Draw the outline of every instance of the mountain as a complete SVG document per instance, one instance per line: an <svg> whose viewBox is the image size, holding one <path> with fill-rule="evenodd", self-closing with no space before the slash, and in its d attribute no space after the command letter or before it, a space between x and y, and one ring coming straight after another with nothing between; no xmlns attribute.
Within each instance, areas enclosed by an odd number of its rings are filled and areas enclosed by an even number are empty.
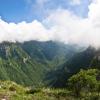
<svg viewBox="0 0 100 100"><path fill-rule="evenodd" d="M53 70L48 73L47 74L46 80L49 79L49 85L53 86L54 87L65 87L66 85L67 80L73 75L79 72L81 68L82 69L97 68L99 68L100 70L100 50L96 50L96 49L92 47L88 47L86 50L76 53L68 60L62 65L57 67L57 69L55 70Z"/></svg>
<svg viewBox="0 0 100 100"><path fill-rule="evenodd" d="M19 43L15 42L17 43L6 42L0 43L0 79L3 80L9 80L14 81L20 84L28 86L36 86L44 84L44 82L43 82L46 76L46 74L52 70L58 69L56 68L61 65L62 65L69 59L78 51L75 46L71 45L67 45L62 43L50 41L45 42L33 41L27 41L29 42Z"/></svg>
<svg viewBox="0 0 100 100"><path fill-rule="evenodd" d="M91 65L90 63L91 68L95 68L100 69L100 50L99 48L96 52L94 57L92 61L91 60Z"/></svg>

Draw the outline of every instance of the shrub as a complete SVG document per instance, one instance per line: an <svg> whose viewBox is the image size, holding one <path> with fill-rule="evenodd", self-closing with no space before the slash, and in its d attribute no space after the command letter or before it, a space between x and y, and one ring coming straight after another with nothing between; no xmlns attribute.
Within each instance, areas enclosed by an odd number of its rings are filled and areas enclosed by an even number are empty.
<svg viewBox="0 0 100 100"><path fill-rule="evenodd" d="M10 86L9 89L11 91L16 91L16 88L14 86Z"/></svg>
<svg viewBox="0 0 100 100"><path fill-rule="evenodd" d="M41 92L41 89L30 89L25 92L28 94L32 94L36 93Z"/></svg>

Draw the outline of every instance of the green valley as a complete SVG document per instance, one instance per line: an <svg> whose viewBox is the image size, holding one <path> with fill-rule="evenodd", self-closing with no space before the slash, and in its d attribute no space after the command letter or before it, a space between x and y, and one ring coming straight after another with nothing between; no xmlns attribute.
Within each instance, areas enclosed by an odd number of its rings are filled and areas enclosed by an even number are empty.
<svg viewBox="0 0 100 100"><path fill-rule="evenodd" d="M44 42L34 41L28 41L23 43L15 42L17 43L7 42L2 42L0 45L0 95L0 99L11 100L76 100L80 99L85 100L99 100L100 98L100 76L99 78L100 72L100 60L99 58L100 54L99 49L97 50L91 46L87 48L78 46L76 45L68 45L63 43L51 41Z"/></svg>

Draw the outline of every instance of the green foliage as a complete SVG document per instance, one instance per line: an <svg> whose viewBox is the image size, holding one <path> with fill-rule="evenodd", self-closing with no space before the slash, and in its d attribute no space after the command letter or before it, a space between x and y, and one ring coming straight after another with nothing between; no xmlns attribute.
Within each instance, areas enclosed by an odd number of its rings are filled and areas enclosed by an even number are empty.
<svg viewBox="0 0 100 100"><path fill-rule="evenodd" d="M19 85L14 82L8 81L0 81L0 87L1 85L0 90L0 100L6 99L7 100L78 100L76 99L75 99L69 95L69 91L66 89L57 89L47 88L35 89L33 90L27 87L28 88L24 87L23 87ZM14 90L14 91L11 90L15 89Z"/></svg>
<svg viewBox="0 0 100 100"><path fill-rule="evenodd" d="M73 91L76 96L79 97L81 92L82 90L82 92L86 91L91 92L97 91L97 88L95 88L99 86L98 82L99 83L98 79L97 81L97 76L99 73L100 72L96 69L89 69L87 70L82 70L78 73L77 74L72 76L68 81L69 82L68 85L71 90L72 91Z"/></svg>
<svg viewBox="0 0 100 100"><path fill-rule="evenodd" d="M42 84L44 84L43 85L48 83L46 78L46 81L45 79L46 73L51 70L53 69L53 70L58 66L64 62L70 57L71 57L70 53L73 54L74 54L75 50L71 49L73 47L69 46L67 47L66 45L50 41L46 42L30 41L29 42L19 43L12 43L6 42L0 43L0 79L3 80L9 80L14 81L20 84L27 86L31 86L36 87Z"/></svg>
<svg viewBox="0 0 100 100"><path fill-rule="evenodd" d="M48 79L50 80L51 78L50 86L51 84L55 87L66 87L66 80L67 80L73 75L79 72L81 68L82 69L89 69L87 68L91 67L91 62L95 56L96 54L96 50L94 48L90 47L89 46L86 50L76 53L69 59L63 64L62 64L59 66L58 66L56 70L52 70L51 72L47 74L47 79Z"/></svg>
<svg viewBox="0 0 100 100"><path fill-rule="evenodd" d="M41 90L40 88L36 89L38 88L33 89L31 88L25 91L27 92L25 93L30 94L34 94L42 91Z"/></svg>
<svg viewBox="0 0 100 100"><path fill-rule="evenodd" d="M71 94L73 93L66 88L60 89L62 88L55 88L57 89L51 88L41 88L37 89L39 88L32 89L28 87L24 87L19 85L14 82L8 81L0 81L0 100L4 99L9 100L99 100L100 98L100 93L99 91L99 95L97 91L93 92L89 92L89 91L86 93L87 92L82 90L81 92L82 96L81 94L80 98L78 98L75 96Z"/></svg>

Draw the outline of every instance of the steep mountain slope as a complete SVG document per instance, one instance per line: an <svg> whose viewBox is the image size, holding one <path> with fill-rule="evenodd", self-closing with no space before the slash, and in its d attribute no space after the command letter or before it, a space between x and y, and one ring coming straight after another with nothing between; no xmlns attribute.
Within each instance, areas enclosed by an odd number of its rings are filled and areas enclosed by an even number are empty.
<svg viewBox="0 0 100 100"><path fill-rule="evenodd" d="M14 43L4 42L0 44L0 79L5 80L11 80L24 85L30 86L34 86L42 84L44 84L43 81L45 78L46 73L52 69L56 69L57 66L61 65L67 60L77 51L73 46L67 45L60 43L50 41L46 42L30 41L29 42L21 43Z"/></svg>
<svg viewBox="0 0 100 100"><path fill-rule="evenodd" d="M48 64L52 67L56 66L63 63L63 62L71 57L77 50L75 47L76 46L71 45L67 45L62 43L50 41L44 42L32 41L28 41L30 42L26 42L20 46L31 56L31 58L35 59L34 58L38 61L38 62Z"/></svg>
<svg viewBox="0 0 100 100"><path fill-rule="evenodd" d="M34 59L31 59L29 55L18 45L11 43L4 43L0 45L0 55L1 53L0 62L0 77L1 79L12 80L22 84L28 85L32 85L34 81L34 84L37 84L38 79L39 80L41 81L42 76L43 76L41 72L43 72L44 69L45 71L45 67L41 64L37 63ZM37 77L33 77L33 75L35 76ZM37 67L42 66L39 68ZM37 74L40 73L40 75ZM40 77L41 75L41 79Z"/></svg>
<svg viewBox="0 0 100 100"><path fill-rule="evenodd" d="M95 68L100 69L100 50L99 48L96 52L95 56L94 57L91 62L90 66L93 68Z"/></svg>
<svg viewBox="0 0 100 100"><path fill-rule="evenodd" d="M49 85L56 87L62 87L66 86L66 82L68 78L74 74L75 74L81 70L79 69L87 69L92 67L93 65L96 66L100 65L100 61L99 64L96 59L97 57L98 59L98 52L97 54L98 50L97 52L93 47L88 47L86 50L79 53L77 53L74 55L67 61L61 66L58 66L58 69L50 71L46 76L47 76L46 81L48 78L50 82L49 82L50 84ZM98 63L93 63L96 62ZM95 68L94 66L93 68Z"/></svg>

